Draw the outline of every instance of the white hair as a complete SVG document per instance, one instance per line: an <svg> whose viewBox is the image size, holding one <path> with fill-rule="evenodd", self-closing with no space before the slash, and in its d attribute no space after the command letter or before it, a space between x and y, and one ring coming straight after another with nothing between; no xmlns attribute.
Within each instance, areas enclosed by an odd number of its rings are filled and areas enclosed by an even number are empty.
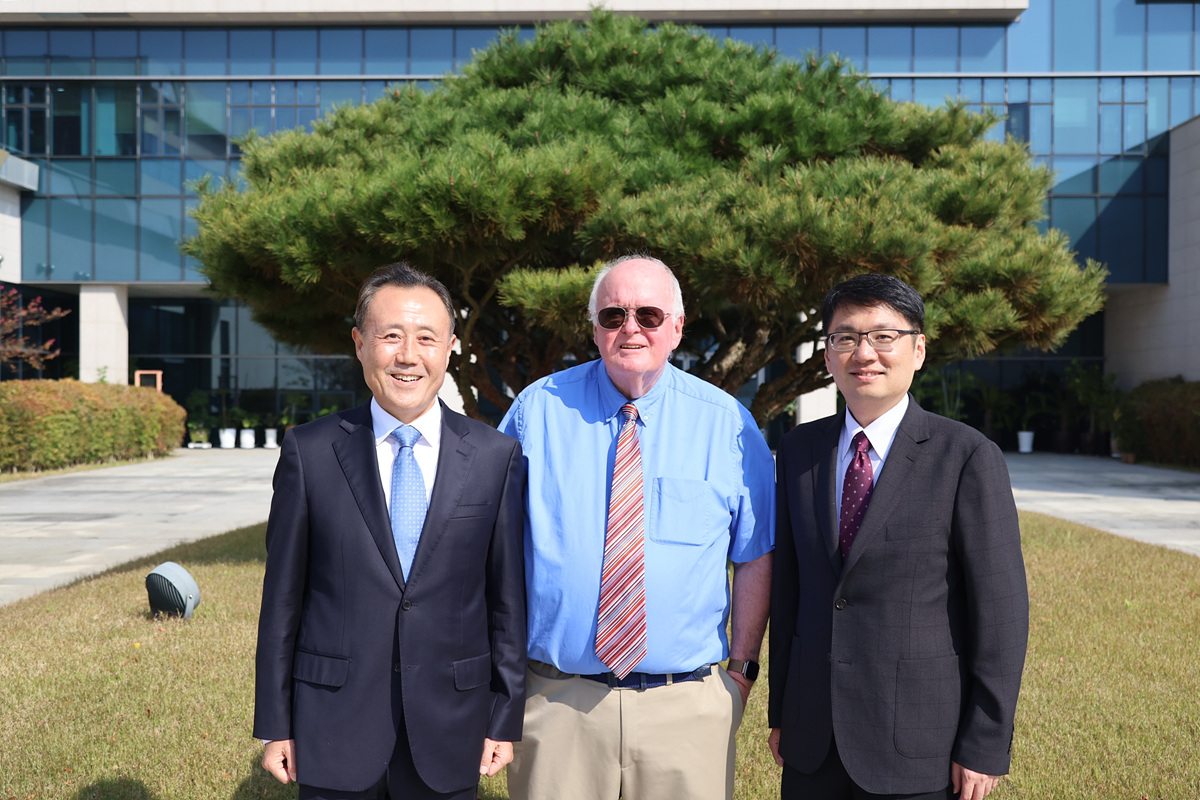
<svg viewBox="0 0 1200 800"><path fill-rule="evenodd" d="M630 254L618 258L607 263L597 275L594 281L588 304L589 319L594 322L596 318L599 289L602 282L611 270L627 261L642 260L652 263L666 272L670 279L673 298L673 307L669 312L682 320L684 316L684 307L680 285L671 268L659 259L643 254Z"/></svg>

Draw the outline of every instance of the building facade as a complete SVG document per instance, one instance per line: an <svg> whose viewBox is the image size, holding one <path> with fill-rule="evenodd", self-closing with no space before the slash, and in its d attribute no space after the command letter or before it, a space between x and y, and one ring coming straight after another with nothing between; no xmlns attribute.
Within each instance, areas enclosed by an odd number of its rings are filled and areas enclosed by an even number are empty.
<svg viewBox="0 0 1200 800"><path fill-rule="evenodd" d="M166 390L182 401L195 390L261 410L345 408L364 393L354 360L300 352L273 341L237 302L211 299L197 264L181 254L176 243L193 231L186 211L195 203L194 182L205 176L238 181L240 136L304 127L337 104L371 102L391 83L429 84L460 68L504 28L589 14L583 2L489 4L451 0L430 11L428 4L263 0L238 7L222 0L175 2L8 0L0 8L0 146L9 153L10 169L0 169L0 280L75 312L57 324L65 354L46 373L123 383L135 369L163 370ZM990 134L1018 136L1057 175L1044 224L1066 231L1080 258L1095 257L1111 269L1109 309L1086 322L1057 354L1017 353L977 362L970 368L987 380L1013 384L1024 370L1053 368L1074 358L1104 361L1125 388L1147 378L1178 374L1200 380L1200 353L1164 314L1195 309L1200 253L1185 239L1197 206L1195 125L1184 125L1200 112L1200 15L1193 4L1144 0L971 0L713 3L708 2L610 2L614 11L694 24L714 34L774 48L787 57L838 52L897 100L939 105L949 97L997 109L1007 120ZM829 409L828 397L804 413L808 417ZM1164 355L1163 341L1192 352Z"/></svg>

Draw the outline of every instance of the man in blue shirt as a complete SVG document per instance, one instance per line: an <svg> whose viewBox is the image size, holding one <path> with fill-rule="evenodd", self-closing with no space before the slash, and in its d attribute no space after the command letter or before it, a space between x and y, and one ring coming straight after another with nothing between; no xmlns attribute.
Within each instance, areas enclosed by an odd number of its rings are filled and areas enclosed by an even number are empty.
<svg viewBox="0 0 1200 800"><path fill-rule="evenodd" d="M749 412L727 393L668 364L683 335L684 310L679 285L669 268L658 260L635 255L615 261L598 274L588 306L601 359L554 374L531 385L517 398L499 428L520 441L529 464L526 533L529 673L524 734L507 775L512 800L731 798L733 785L735 733L754 679L769 606L774 520L773 458ZM734 561L732 601L727 576L728 561ZM731 642L724 632L732 614ZM718 664L731 656L728 671Z"/></svg>

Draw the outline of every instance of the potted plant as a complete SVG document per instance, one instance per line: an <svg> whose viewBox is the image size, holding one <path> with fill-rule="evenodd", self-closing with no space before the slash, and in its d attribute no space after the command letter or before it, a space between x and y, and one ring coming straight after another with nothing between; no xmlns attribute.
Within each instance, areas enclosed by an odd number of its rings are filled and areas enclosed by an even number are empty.
<svg viewBox="0 0 1200 800"><path fill-rule="evenodd" d="M1017 433L1019 453L1033 453L1034 433L1032 423L1035 418L1049 411L1047 394L1040 391L1028 392L1025 398L1025 403L1021 416L1021 424Z"/></svg>
<svg viewBox="0 0 1200 800"><path fill-rule="evenodd" d="M241 429L238 441L238 446L243 449L254 449L256 446L256 434L255 430L259 421L257 416L240 408L234 409L236 419L240 420Z"/></svg>
<svg viewBox="0 0 1200 800"><path fill-rule="evenodd" d="M1112 430L1121 393L1116 384L1116 376L1111 374L1106 375L1098 365L1087 365L1079 361L1073 361L1067 368L1065 378L1067 385L1075 395L1087 416L1087 428L1081 438L1080 452L1091 454L1103 454L1105 442Z"/></svg>
<svg viewBox="0 0 1200 800"><path fill-rule="evenodd" d="M229 409L227 405L227 392L223 390L220 393L221 405L219 435L219 447L222 449L233 449L236 445L236 430L231 423L231 418L236 418L237 408Z"/></svg>
<svg viewBox="0 0 1200 800"><path fill-rule="evenodd" d="M278 426L281 417L272 414L268 414L263 416L264 434L264 442L263 447L267 449L274 449L278 448Z"/></svg>
<svg viewBox="0 0 1200 800"><path fill-rule="evenodd" d="M186 402L187 414L186 426L189 436L188 448L195 449L211 449L210 432L215 423L215 418L208 408L208 393L201 390L195 390L189 394Z"/></svg>

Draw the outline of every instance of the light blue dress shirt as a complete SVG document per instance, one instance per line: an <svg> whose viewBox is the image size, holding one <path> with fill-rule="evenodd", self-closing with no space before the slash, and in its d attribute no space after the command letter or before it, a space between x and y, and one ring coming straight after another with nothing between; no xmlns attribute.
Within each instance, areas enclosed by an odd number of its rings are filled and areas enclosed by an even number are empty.
<svg viewBox="0 0 1200 800"><path fill-rule="evenodd" d="M645 497L645 556L648 654L635 670L652 673L679 673L728 658L726 627L730 604L727 564L754 560L773 549L775 514L773 457L746 407L716 387L669 365L648 394L636 400ZM549 663L567 673L596 674L608 671L594 653L609 487L624 397L611 382L601 360L597 360L546 377L524 389L500 424L500 430L520 440L529 466L525 546L528 611L529 658Z"/></svg>

